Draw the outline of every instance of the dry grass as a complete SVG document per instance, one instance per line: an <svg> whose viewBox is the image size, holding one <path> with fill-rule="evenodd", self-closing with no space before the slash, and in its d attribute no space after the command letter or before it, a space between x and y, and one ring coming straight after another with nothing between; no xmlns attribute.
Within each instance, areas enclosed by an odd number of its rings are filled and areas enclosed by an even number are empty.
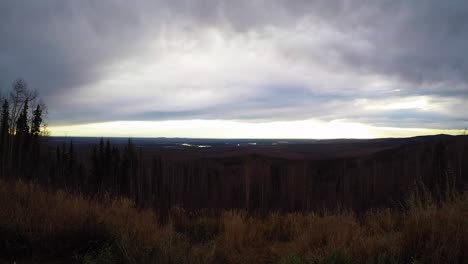
<svg viewBox="0 0 468 264"><path fill-rule="evenodd" d="M138 210L132 201L125 199L104 199L100 201L93 201L86 198L61 192L50 193L35 185L20 182L12 183L0 181L0 261L50 262L103 263L296 263L468 263L468 194L456 196L445 202L436 202L430 199L409 198L406 210L386 209L375 210L358 216L351 212L330 213L325 215L305 214L272 214L265 218L253 217L242 211L226 211L219 217L202 214L188 214L181 209L171 210L171 223L159 226L157 215L151 210Z"/></svg>

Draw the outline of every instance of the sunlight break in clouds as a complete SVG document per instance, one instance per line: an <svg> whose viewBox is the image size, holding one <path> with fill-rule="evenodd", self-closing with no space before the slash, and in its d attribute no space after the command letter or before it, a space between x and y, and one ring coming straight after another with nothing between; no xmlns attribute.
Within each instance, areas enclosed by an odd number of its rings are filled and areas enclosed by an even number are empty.
<svg viewBox="0 0 468 264"><path fill-rule="evenodd" d="M463 131L451 130L411 129L383 128L373 127L361 124L336 121L327 123L313 120L259 123L248 123L236 121L206 120L181 120L177 121L122 121L58 127L52 127L50 128L54 136L92 136L101 135L117 137L165 137L169 134L171 137L214 138L293 138L316 139L349 138L401 137L406 137L419 135L446 134L459 135Z"/></svg>

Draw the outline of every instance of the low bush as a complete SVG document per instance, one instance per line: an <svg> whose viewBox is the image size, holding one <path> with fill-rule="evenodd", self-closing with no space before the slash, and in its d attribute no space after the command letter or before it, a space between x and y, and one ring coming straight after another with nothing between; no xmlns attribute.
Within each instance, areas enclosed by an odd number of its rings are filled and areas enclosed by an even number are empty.
<svg viewBox="0 0 468 264"><path fill-rule="evenodd" d="M98 201L60 191L50 193L36 185L22 182L0 182L0 262L23 261L30 262L105 263L276 263L280 264L349 263L468 263L468 194L452 195L446 201L410 198L403 209L376 209L358 216L351 212L330 213L319 215L311 213L272 214L261 218L254 217L243 211L226 211L218 216L207 212L189 213L179 208L171 210L168 224L159 224L155 211L137 208L131 200L104 198Z"/></svg>

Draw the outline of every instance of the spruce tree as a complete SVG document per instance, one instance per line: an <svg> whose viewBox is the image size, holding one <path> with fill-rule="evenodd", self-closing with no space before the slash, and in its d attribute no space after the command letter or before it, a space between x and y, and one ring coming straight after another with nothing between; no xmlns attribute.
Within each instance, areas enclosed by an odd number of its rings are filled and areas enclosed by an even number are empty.
<svg viewBox="0 0 468 264"><path fill-rule="evenodd" d="M29 129L27 120L28 104L28 100L26 100L23 106L23 109L20 114L16 123L16 134L20 136L21 137L29 133Z"/></svg>
<svg viewBox="0 0 468 264"><path fill-rule="evenodd" d="M9 132L9 117L10 119L9 110L9 104L7 99L4 99L4 101L2 105L1 119L0 124L0 129L1 137L4 138Z"/></svg>
<svg viewBox="0 0 468 264"><path fill-rule="evenodd" d="M38 104L36 108L33 112L33 117L31 129L31 134L35 137L39 136L42 122L42 110L39 104Z"/></svg>
<svg viewBox="0 0 468 264"><path fill-rule="evenodd" d="M10 117L9 110L9 104L7 99L4 99L2 106L1 118L0 125L0 157L1 173L3 176L6 172L5 168L8 162L8 153L9 149L8 145L9 139L9 121Z"/></svg>
<svg viewBox="0 0 468 264"><path fill-rule="evenodd" d="M24 156L28 154L28 149L27 151L29 141L28 138L29 134L29 130L27 117L28 109L28 100L26 99L23 105L23 108L17 120L16 125L15 138L13 154L13 160L15 173L20 177L23 173L25 168L29 168L29 164L27 164L27 158Z"/></svg>

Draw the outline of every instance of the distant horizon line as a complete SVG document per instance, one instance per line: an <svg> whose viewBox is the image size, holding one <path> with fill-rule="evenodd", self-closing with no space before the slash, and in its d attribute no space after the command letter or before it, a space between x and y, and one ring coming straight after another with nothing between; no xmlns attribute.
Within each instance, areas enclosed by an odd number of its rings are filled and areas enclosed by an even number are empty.
<svg viewBox="0 0 468 264"><path fill-rule="evenodd" d="M324 121L315 119L311 119L291 121L278 121L255 123L233 120L204 120L195 119L189 120L143 121L116 121L60 126L48 126L49 135L58 136L67 136L100 137L104 135L108 137L120 137L127 138L131 137L148 138L202 138L235 139L329 139L364 139L387 138L402 138L426 135L448 134L453 135L461 135L465 133L463 129L410 128L394 127L383 127L343 120Z"/></svg>
<svg viewBox="0 0 468 264"><path fill-rule="evenodd" d="M171 137L159 136L155 137L147 136L136 136L138 137L131 136L125 137L127 136L67 136L53 135L49 135L46 137L59 138L88 138L92 139L96 138L98 139L102 138L105 139L109 138L122 139L180 139L201 140L205 139L218 140L298 140L303 141L312 140L317 141L340 140L362 140L385 139L405 139L423 137L429 137L444 136L449 137L468 136L465 134L455 135L440 133L439 134L421 135L410 136L394 137L384 137L362 138L307 138L246 138L238 137L240 138L204 137Z"/></svg>

